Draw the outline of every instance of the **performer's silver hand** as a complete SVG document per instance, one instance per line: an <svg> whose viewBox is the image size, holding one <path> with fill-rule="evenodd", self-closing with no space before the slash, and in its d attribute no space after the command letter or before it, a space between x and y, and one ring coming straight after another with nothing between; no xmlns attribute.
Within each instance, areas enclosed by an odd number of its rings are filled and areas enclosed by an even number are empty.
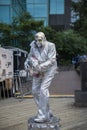
<svg viewBox="0 0 87 130"><path fill-rule="evenodd" d="M24 64L25 71L26 70L30 69L29 68L29 65L26 61Z"/></svg>
<svg viewBox="0 0 87 130"><path fill-rule="evenodd" d="M41 68L39 64L35 67L36 71L40 72L41 70Z"/></svg>

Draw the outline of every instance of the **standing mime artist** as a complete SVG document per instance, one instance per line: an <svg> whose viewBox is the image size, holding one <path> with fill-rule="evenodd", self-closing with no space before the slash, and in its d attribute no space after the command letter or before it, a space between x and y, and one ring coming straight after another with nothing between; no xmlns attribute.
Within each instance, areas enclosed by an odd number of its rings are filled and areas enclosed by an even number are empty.
<svg viewBox="0 0 87 130"><path fill-rule="evenodd" d="M36 118L33 120L36 122L42 122L49 121L52 116L52 113L49 107L49 87L55 74L57 68L56 55L56 51L55 44L50 42L46 40L45 34L43 32L39 32L35 34L35 40L30 44L31 48L28 57L25 62L25 69L29 69L30 74L32 74L33 78L32 88L32 92L35 102L36 103L38 108L38 112Z"/></svg>

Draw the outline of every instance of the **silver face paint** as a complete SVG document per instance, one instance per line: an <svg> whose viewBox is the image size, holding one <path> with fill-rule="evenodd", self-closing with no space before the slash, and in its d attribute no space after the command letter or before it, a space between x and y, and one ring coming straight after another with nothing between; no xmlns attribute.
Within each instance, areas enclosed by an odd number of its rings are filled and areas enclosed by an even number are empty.
<svg viewBox="0 0 87 130"><path fill-rule="evenodd" d="M42 43L43 43L42 39L38 39L37 41L36 39L36 43L38 47L42 47Z"/></svg>
<svg viewBox="0 0 87 130"><path fill-rule="evenodd" d="M42 47L44 44L45 39L46 40L44 33L40 32L35 35L35 40L38 47Z"/></svg>

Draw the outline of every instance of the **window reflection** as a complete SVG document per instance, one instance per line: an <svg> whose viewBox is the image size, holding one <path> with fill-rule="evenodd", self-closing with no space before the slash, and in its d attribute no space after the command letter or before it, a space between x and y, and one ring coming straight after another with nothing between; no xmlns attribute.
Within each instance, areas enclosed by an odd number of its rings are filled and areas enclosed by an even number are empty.
<svg viewBox="0 0 87 130"><path fill-rule="evenodd" d="M33 16L37 17L38 16L43 17L47 17L47 6L43 5L35 5L34 9L35 11L35 15Z"/></svg>
<svg viewBox="0 0 87 130"><path fill-rule="evenodd" d="M27 10L33 17L34 15L34 5L32 4L27 4Z"/></svg>
<svg viewBox="0 0 87 130"><path fill-rule="evenodd" d="M27 3L34 3L34 0L27 0Z"/></svg>
<svg viewBox="0 0 87 130"><path fill-rule="evenodd" d="M47 0L27 0L27 3L36 3L34 4L38 3L42 3L40 4L46 3L49 1Z"/></svg>
<svg viewBox="0 0 87 130"><path fill-rule="evenodd" d="M38 18L36 18L34 19L40 21L40 20L44 21L44 26L48 25L48 21L47 18L42 18L44 17L40 18L42 17Z"/></svg>
<svg viewBox="0 0 87 130"><path fill-rule="evenodd" d="M27 0L27 11L33 16L35 20L43 20L44 21L44 25L49 25L47 24L48 16L48 0Z"/></svg>
<svg viewBox="0 0 87 130"><path fill-rule="evenodd" d="M50 0L50 14L64 14L64 0L55 0L55 3L54 0Z"/></svg>
<svg viewBox="0 0 87 130"><path fill-rule="evenodd" d="M47 0L34 0L36 4L37 3L47 3Z"/></svg>
<svg viewBox="0 0 87 130"><path fill-rule="evenodd" d="M10 23L10 6L8 5L3 6L5 5L1 5L0 8L0 21L3 22ZM3 11L3 16L2 14Z"/></svg>

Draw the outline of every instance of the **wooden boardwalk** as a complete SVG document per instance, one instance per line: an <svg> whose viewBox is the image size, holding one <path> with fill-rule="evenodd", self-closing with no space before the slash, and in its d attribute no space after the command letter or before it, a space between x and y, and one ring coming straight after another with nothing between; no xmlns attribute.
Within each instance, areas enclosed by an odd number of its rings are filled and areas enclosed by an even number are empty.
<svg viewBox="0 0 87 130"><path fill-rule="evenodd" d="M26 130L28 129L27 122L29 118L36 115L37 109L35 104L33 98L25 99L22 101L20 99L10 98L9 99L1 100L0 103L0 130ZM61 125L60 130L87 130L87 109L85 106L84 108L80 107L75 107L74 104L74 99L73 97L71 98L50 98L50 106L55 116L60 117L61 121Z"/></svg>

